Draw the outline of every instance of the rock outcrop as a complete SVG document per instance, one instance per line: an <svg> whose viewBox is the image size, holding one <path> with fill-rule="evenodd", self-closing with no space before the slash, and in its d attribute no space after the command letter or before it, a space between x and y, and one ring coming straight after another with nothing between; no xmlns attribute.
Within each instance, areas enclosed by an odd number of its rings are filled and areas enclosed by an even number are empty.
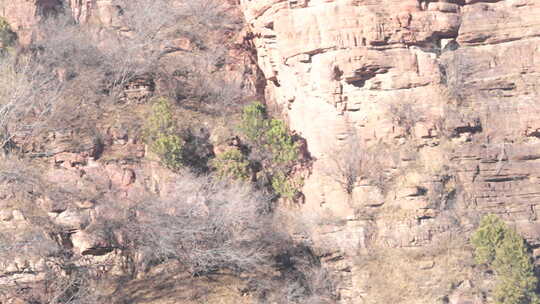
<svg viewBox="0 0 540 304"><path fill-rule="evenodd" d="M28 1L4 1L0 2L0 17L5 18L8 22L13 30L17 32L20 42L24 44L30 43L33 38L33 33L34 29L43 16L59 9L62 4L62 0L32 0Z"/></svg>
<svg viewBox="0 0 540 304"><path fill-rule="evenodd" d="M540 246L540 225L536 213L539 198L538 191L538 108L540 68L540 25L536 21L540 15L540 4L533 0L500 1L336 0L266 0L258 1L242 0L241 5L249 27L248 37L256 50L258 63L267 81L266 91L267 101L277 106L277 112L287 117L292 129L305 138L310 152L316 160L312 174L305 182L306 201L303 212L333 216L340 224L327 224L313 234L329 263L349 280L349 286L342 286L343 303L437 303L446 299L453 303L480 303L478 296L473 296L476 282L466 275L471 269L465 266L452 284L461 286L458 291L433 291L432 281L452 273L452 262L441 267L443 253L427 253L434 244L454 238L456 233L466 237L481 214L495 212L517 228L533 246ZM383 259L379 263L395 265L406 276L387 277L387 281L417 282L416 291L398 289L399 296L385 301L373 292L392 286L377 280L377 274L368 268L376 264L360 258L376 248L401 248L411 254L421 252L422 259L433 259L422 266L404 257L401 264ZM334 147L344 147L354 134L366 156L361 168L366 172L357 182L352 193L347 193L329 172L336 163L349 161ZM453 247L454 257L462 253Z"/></svg>
<svg viewBox="0 0 540 304"><path fill-rule="evenodd" d="M227 63L231 77L244 78L246 96L263 92L276 115L286 117L292 130L305 139L305 147L315 162L303 184L304 203L296 207L285 206L292 234L310 242L315 252L338 279L339 303L486 303L487 279L475 269L467 239L482 214L496 213L517 229L532 245L536 260L540 260L540 221L536 215L540 205L540 122L537 104L540 94L540 3L534 0L240 0L240 6L247 23L241 47L231 51L235 62ZM117 248L123 247L122 235L107 235L97 230L95 223L119 210L106 209L111 200L126 207L150 190L163 196L171 192L167 172L146 156L145 146L130 127L134 116L111 118L107 116L95 126L101 138L78 130L54 132L23 151L36 160L47 186L40 185L38 178L14 190L7 177L0 185L0 230L12 232L14 246L43 238L34 230L36 218L44 218L63 233L62 243L82 259L111 260L110 264L123 265ZM44 15L60 8L61 0L0 1L0 15L8 21L23 43L31 43L35 26ZM53 243L41 242L36 255L21 246L21 256L14 259L0 252L0 283L40 281L47 262L36 257L54 249ZM115 28L120 26L112 0L71 0L66 2L77 21ZM132 84L125 96L134 113L155 86ZM360 173L346 183L338 168L355 167ZM20 211L28 199L37 204L29 217ZM178 39L182 49L189 48L188 42Z"/></svg>

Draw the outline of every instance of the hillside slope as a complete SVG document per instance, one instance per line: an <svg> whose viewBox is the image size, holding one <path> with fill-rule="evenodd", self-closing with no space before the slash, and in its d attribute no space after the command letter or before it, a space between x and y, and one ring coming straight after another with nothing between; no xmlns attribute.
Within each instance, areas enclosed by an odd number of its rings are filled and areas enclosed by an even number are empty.
<svg viewBox="0 0 540 304"><path fill-rule="evenodd" d="M248 0L228 1L218 15L202 8L177 17L165 39L156 34L148 48L124 44L106 54L113 64L154 52L165 54L127 66L111 64L103 73L87 60L98 60L93 47L107 49L109 31L128 41L136 41L137 34L168 19L167 11L129 8L129 2L102 0L0 1L1 16L18 36L18 46L25 52L43 54L75 36L77 42L43 60L62 94L58 116L21 109L22 116L1 125L15 134L4 142L4 154L0 163L0 286L0 302L13 303L219 303L371 303L438 304L492 303L493 273L475 263L470 238L484 214L496 214L526 239L535 262L540 258L540 222L536 214L540 199L540 108L540 3L534 0ZM263 129L251 140L238 128L248 111L242 105L254 100L266 101L266 112L287 122L291 135L279 120L260 113ZM62 11L70 17L67 28L89 30L86 38L41 26ZM163 156L153 148L163 129L167 130L164 147L174 150L177 142L188 143L190 156ZM280 148L292 143L295 161L272 163L276 156L266 137L277 132ZM219 162L249 182L250 188L218 182ZM125 70L126 81L116 86L107 79ZM178 169L175 157L189 163L190 173ZM46 117L45 126L29 130L30 122ZM276 175L282 177L281 191L273 190ZM177 244L166 243L185 233L190 235ZM171 101L169 106L159 107L158 95ZM36 100L59 97L52 94L33 96ZM85 284L101 292L86 294ZM152 113L164 113L165 119L152 119ZM152 122L161 124L152 136ZM128 16L138 21L126 26Z"/></svg>

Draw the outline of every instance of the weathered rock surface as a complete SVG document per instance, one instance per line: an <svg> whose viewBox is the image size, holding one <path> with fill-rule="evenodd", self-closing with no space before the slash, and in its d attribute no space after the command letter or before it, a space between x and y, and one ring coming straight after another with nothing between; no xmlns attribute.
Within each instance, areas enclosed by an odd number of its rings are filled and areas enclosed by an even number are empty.
<svg viewBox="0 0 540 304"><path fill-rule="evenodd" d="M360 252L374 248L399 248L426 251L447 233L456 229L465 237L482 213L497 213L513 225L535 246L540 246L540 225L536 213L539 197L538 107L540 71L540 3L533 0L500 1L334 0L268 0L256 1L242 0L241 5L249 27L249 38L257 52L257 60L267 80L266 93L268 103L277 104L278 112L288 118L291 128L306 139L310 153L317 159L312 174L305 182L306 203L303 208L317 214L329 213L348 223L342 227L332 224L313 235L332 258L328 261L349 278L350 286L342 286L342 303L384 303L374 292L367 264L356 261ZM327 173L336 148L352 133L356 133L362 142L361 146L379 156L369 164L378 168L379 176L369 176L349 196ZM480 303L480 297L467 293L475 288L466 286L452 294L404 293L398 303L436 303L446 295L452 303ZM386 182L383 191L378 191L374 181L382 176ZM421 267L409 277L420 278L429 272ZM430 285L426 278L417 289Z"/></svg>
<svg viewBox="0 0 540 304"><path fill-rule="evenodd" d="M304 186L305 202L291 222L301 218L309 224L308 232L316 253L341 277L339 284L341 303L483 303L481 280L473 268L466 238L482 213L497 213L520 231L534 248L535 256L540 257L540 221L537 216L540 205L540 111L537 106L540 90L540 3L534 0L456 0L434 1L404 0L241 0L240 5L248 22L243 46L256 50L256 61L265 78L265 87L258 82L245 50L234 50L237 62L231 65L232 78L251 72L249 91L254 93L264 87L267 102L288 119L291 128L306 140L307 148L315 161ZM167 183L167 174L153 162L141 162L146 149L130 132L126 121L100 127L104 136L99 144L91 134L56 132L36 147L24 151L36 157L48 157L50 166L42 170L50 188L35 199L42 213L67 233L66 241L76 254L97 260L115 258L115 247L122 243L121 236L104 237L91 225L110 212L106 202L133 203L149 188L164 195L174 190ZM59 0L33 0L29 1L0 1L0 15L6 18L24 43L32 41L32 31L44 12L57 9ZM350 193L341 188L329 168L342 160L336 159L336 149L344 149L352 133L360 137L365 171ZM67 2L76 20L111 27L118 26L116 9L111 0L71 0ZM19 194L2 189L0 200L0 228L31 234L34 224L18 210ZM36 280L30 273L38 273L43 264L29 253L15 260L0 256L1 276L22 282ZM75 148L69 145L76 136L80 145Z"/></svg>
<svg viewBox="0 0 540 304"><path fill-rule="evenodd" d="M6 18L13 30L17 32L19 39L22 43L29 43L33 39L32 34L33 30L41 19L43 15L58 9L62 4L62 0L31 0L27 1L4 1L0 2L0 17Z"/></svg>

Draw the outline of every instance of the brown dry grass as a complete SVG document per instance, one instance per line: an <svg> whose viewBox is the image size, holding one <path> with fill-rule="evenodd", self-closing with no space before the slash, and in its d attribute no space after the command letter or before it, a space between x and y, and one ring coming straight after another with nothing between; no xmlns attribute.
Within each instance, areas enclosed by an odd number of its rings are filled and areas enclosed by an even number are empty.
<svg viewBox="0 0 540 304"><path fill-rule="evenodd" d="M190 276L186 273L170 273L165 271L151 275L125 283L118 282L116 291L111 294L110 299L110 303L157 304L171 304L175 303L190 304L246 304L255 302L251 296L242 294L241 290L245 288L245 284L239 279L231 276L223 275L218 275L207 277L194 277Z"/></svg>
<svg viewBox="0 0 540 304"><path fill-rule="evenodd" d="M362 274L367 276L362 287L367 292L366 303L374 304L391 303L430 304L437 303L450 293L461 282L474 279L472 254L466 245L466 239L455 235L451 235L440 238L429 246L416 248L384 248L380 247L373 249L369 256L357 261Z"/></svg>

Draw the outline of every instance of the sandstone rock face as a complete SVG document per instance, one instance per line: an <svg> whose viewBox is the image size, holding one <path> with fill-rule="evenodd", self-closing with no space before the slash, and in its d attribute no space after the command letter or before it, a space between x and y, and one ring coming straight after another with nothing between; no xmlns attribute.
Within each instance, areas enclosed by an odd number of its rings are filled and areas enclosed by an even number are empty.
<svg viewBox="0 0 540 304"><path fill-rule="evenodd" d="M247 23L244 45L256 51L256 61L265 78L263 87L256 78L245 50L234 50L235 60L230 69L231 77L243 77L250 72L248 92L264 88L267 101L280 115L287 117L291 128L306 140L306 146L315 163L304 185L305 202L290 219L291 225L300 222L309 224L302 230L313 243L314 250L338 277L340 303L484 303L482 276L473 268L467 239L482 213L496 213L521 232L533 247L536 258L540 257L539 183L540 179L540 121L536 104L540 95L540 2L533 0L240 0ZM40 208L36 208L68 234L65 240L76 254L92 259L115 259L115 246L123 243L121 235L104 237L94 229L96 222L112 214L107 205L109 201L125 204L137 201L149 188L165 197L176 190L167 182L169 174L153 161L144 161L145 147L130 132L127 122L101 126L104 141L99 146L91 134L54 132L42 145L23 151L35 157L43 157L38 151L51 151L43 175L51 189L35 200ZM60 0L0 1L0 13L26 43L32 41L32 29L46 11L57 9ZM117 13L112 0L68 0L73 15L80 23L93 23L113 28L118 26ZM0 229L33 235L31 219L17 209L17 191L10 194L2 188L0 199ZM31 256L22 256L16 261L0 255L1 275L10 274L20 281L36 280L31 273L38 273L42 263ZM353 153L362 154L360 176L348 191L342 187L334 169L349 159L343 156ZM348 149L350 140L360 140L359 149ZM189 44L179 38L178 45L189 49ZM69 144L75 139L82 143L76 149ZM54 193L56 187L69 192Z"/></svg>
<svg viewBox="0 0 540 304"><path fill-rule="evenodd" d="M24 44L28 44L32 41L36 26L45 15L52 12L60 10L62 6L66 6L71 12L75 20L81 23L91 23L109 27L118 26L118 12L112 0L69 0L65 1L59 0L43 0L13 1L4 0L0 2L0 17L6 18L13 30L17 32L20 42Z"/></svg>
<svg viewBox="0 0 540 304"><path fill-rule="evenodd" d="M18 1L9 1L5 0L0 2L0 16L6 19L11 26L13 30L17 32L19 39L22 43L29 43L32 39L32 35L33 27L35 27L43 15L55 10L61 6L62 2L61 0L40 0Z"/></svg>
<svg viewBox="0 0 540 304"><path fill-rule="evenodd" d="M438 303L451 294L445 291L429 293L398 291L403 296L385 301L376 295L377 276L368 270L371 262L355 262L361 252L376 248L401 248L405 250L426 252L443 239L453 238L453 230L466 237L482 213L496 213L516 227L533 246L540 246L540 224L536 214L539 202L538 188L539 130L538 108L540 69L540 2L532 0L499 1L335 0L242 0L241 4L250 30L249 38L257 52L257 61L267 80L266 91L267 102L275 105L281 115L288 117L291 128L306 139L309 151L316 161L304 187L306 202L302 208L314 214L330 214L348 224L327 224L328 228L313 232L322 251L330 257L328 264L343 272L349 283L342 284L342 303ZM336 160L336 147L342 147L351 134L356 134L372 160L364 162L378 169L358 181L352 194L346 193L327 172ZM473 282L449 298L451 303L480 303L480 298L472 291L476 282L466 275L471 268L462 268L462 276L456 279L456 286L464 281ZM427 269L421 265L403 281L439 275L434 272L437 268L450 270L453 266L441 266L436 258L433 268ZM421 279L418 288L430 288L431 279ZM396 265L402 272L413 271L403 265ZM333 248L328 250L328 240L333 240ZM376 180L385 180L383 188Z"/></svg>

